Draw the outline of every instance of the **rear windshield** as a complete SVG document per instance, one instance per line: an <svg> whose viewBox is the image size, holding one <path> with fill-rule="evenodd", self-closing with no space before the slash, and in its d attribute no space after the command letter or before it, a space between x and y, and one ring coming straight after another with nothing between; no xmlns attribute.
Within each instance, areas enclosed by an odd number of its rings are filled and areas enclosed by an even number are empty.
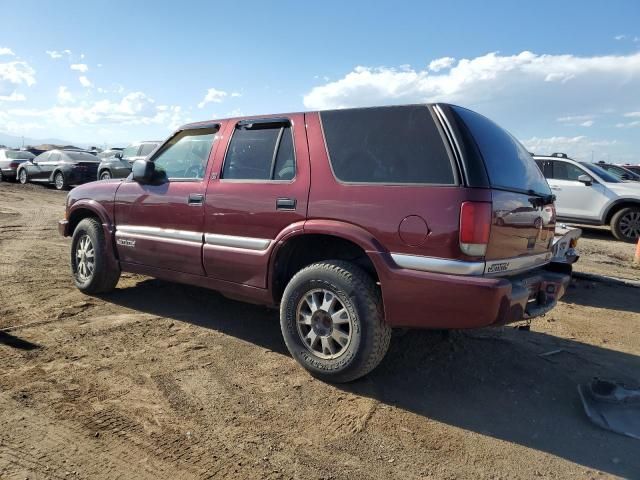
<svg viewBox="0 0 640 480"><path fill-rule="evenodd" d="M78 161L89 161L98 162L97 157L91 154L82 152L65 152L65 155L71 159L71 160Z"/></svg>
<svg viewBox="0 0 640 480"><path fill-rule="evenodd" d="M36 156L29 152L25 151L5 151L7 158L12 159L20 159L27 160L35 158L35 157Z"/></svg>
<svg viewBox="0 0 640 480"><path fill-rule="evenodd" d="M342 182L398 184L428 184L451 185L455 183L452 165L439 132L427 107L423 105L388 107L326 111L321 113L322 123L331 163L336 178Z"/></svg>
<svg viewBox="0 0 640 480"><path fill-rule="evenodd" d="M621 180L619 178L600 167L592 163L588 162L580 162L581 166L582 165L600 177L606 182L611 183L621 183Z"/></svg>
<svg viewBox="0 0 640 480"><path fill-rule="evenodd" d="M454 106L453 110L462 120L473 136L482 156L492 187L523 192L532 192L542 195L549 195L551 191L543 175L528 151L515 137L484 116L463 108Z"/></svg>

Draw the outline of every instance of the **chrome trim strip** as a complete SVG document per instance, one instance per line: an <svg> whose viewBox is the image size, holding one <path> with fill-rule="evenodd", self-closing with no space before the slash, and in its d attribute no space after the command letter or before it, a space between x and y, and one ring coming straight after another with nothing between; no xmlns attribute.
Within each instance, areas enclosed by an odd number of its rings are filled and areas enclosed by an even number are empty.
<svg viewBox="0 0 640 480"><path fill-rule="evenodd" d="M166 229L157 227L121 225L116 227L117 231L123 234L127 234L142 235L147 237L151 237L163 239L169 239L201 243L203 242L203 234L199 232L188 231L172 229Z"/></svg>
<svg viewBox="0 0 640 480"><path fill-rule="evenodd" d="M266 250L271 244L271 239L263 239L250 237L214 234L207 233L205 236L205 244L214 246L238 248L243 249L262 251Z"/></svg>
<svg viewBox="0 0 640 480"><path fill-rule="evenodd" d="M549 251L539 254L486 261L486 265L484 273L489 276L498 276L508 274L513 274L525 270L541 266L550 262L554 252Z"/></svg>
<svg viewBox="0 0 640 480"><path fill-rule="evenodd" d="M191 246L200 248L203 244L199 241L197 242L189 240L185 240L173 238L140 234L117 231L115 233L116 239L120 238L125 239L137 239L168 243L179 245L187 246Z"/></svg>
<svg viewBox="0 0 640 480"><path fill-rule="evenodd" d="M544 265L550 262L552 257L552 252L545 252L540 254L487 261L472 262L433 257L420 256L395 253L391 253L391 257L399 267L415 270L437 273L460 275L479 276L483 275L490 276L496 276L511 275L526 270Z"/></svg>
<svg viewBox="0 0 640 480"><path fill-rule="evenodd" d="M470 262L440 258L393 253L391 253L391 257L398 266L402 268L438 273L461 275L473 275L477 276L484 274L485 262Z"/></svg>

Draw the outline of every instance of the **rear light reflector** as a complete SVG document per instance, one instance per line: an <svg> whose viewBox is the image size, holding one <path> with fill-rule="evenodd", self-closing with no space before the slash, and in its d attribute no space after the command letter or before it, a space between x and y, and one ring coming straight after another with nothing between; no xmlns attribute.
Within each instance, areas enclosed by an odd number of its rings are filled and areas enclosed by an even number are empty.
<svg viewBox="0 0 640 480"><path fill-rule="evenodd" d="M481 202L463 202L461 206L460 217L460 234L459 241L462 252L470 256L485 256L489 240L492 212L492 207L491 203Z"/></svg>

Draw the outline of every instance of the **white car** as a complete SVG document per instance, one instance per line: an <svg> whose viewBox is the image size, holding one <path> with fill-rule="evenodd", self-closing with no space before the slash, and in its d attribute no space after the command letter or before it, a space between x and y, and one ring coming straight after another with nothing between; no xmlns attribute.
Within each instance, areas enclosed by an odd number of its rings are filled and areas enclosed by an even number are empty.
<svg viewBox="0 0 640 480"><path fill-rule="evenodd" d="M570 223L601 225L610 225L613 234L617 239L629 242L637 242L640 237L640 183L623 181L593 163L575 161L560 153L555 153L550 156L542 156L534 155L534 159L542 171L556 199L555 203L558 220Z"/></svg>

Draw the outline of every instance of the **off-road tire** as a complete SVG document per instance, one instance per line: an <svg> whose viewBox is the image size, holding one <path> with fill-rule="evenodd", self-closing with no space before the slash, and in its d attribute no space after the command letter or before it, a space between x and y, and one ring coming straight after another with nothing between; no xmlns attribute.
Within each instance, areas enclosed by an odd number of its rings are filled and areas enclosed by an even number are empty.
<svg viewBox="0 0 640 480"><path fill-rule="evenodd" d="M120 269L112 266L113 262L109 262L107 258L106 240L102 226L98 220L94 218L84 218L77 226L73 232L71 250L71 267L75 285L81 291L86 294L91 294L106 293L113 290L117 284L120 277ZM94 268L92 273L89 278L85 279L81 278L78 271L78 260L76 252L80 241L85 235L89 237L94 250Z"/></svg>
<svg viewBox="0 0 640 480"><path fill-rule="evenodd" d="M349 262L337 260L328 260L308 266L298 272L286 286L281 303L280 310L281 330L288 349L293 357L315 377L327 382L342 383L353 381L371 372L382 360L388 349L391 336L391 328L385 323L380 292L373 279L365 271ZM351 339L344 352L335 359L324 359L314 354L301 339L297 322L298 306L304 297L313 291L319 289L328 290L337 297L352 318Z"/></svg>
<svg viewBox="0 0 640 480"><path fill-rule="evenodd" d="M640 217L640 207L628 207L621 209L613 215L610 225L613 234L616 239L627 242L632 243L638 242L638 236L630 235L624 231L621 224L626 217L627 219L629 215Z"/></svg>

